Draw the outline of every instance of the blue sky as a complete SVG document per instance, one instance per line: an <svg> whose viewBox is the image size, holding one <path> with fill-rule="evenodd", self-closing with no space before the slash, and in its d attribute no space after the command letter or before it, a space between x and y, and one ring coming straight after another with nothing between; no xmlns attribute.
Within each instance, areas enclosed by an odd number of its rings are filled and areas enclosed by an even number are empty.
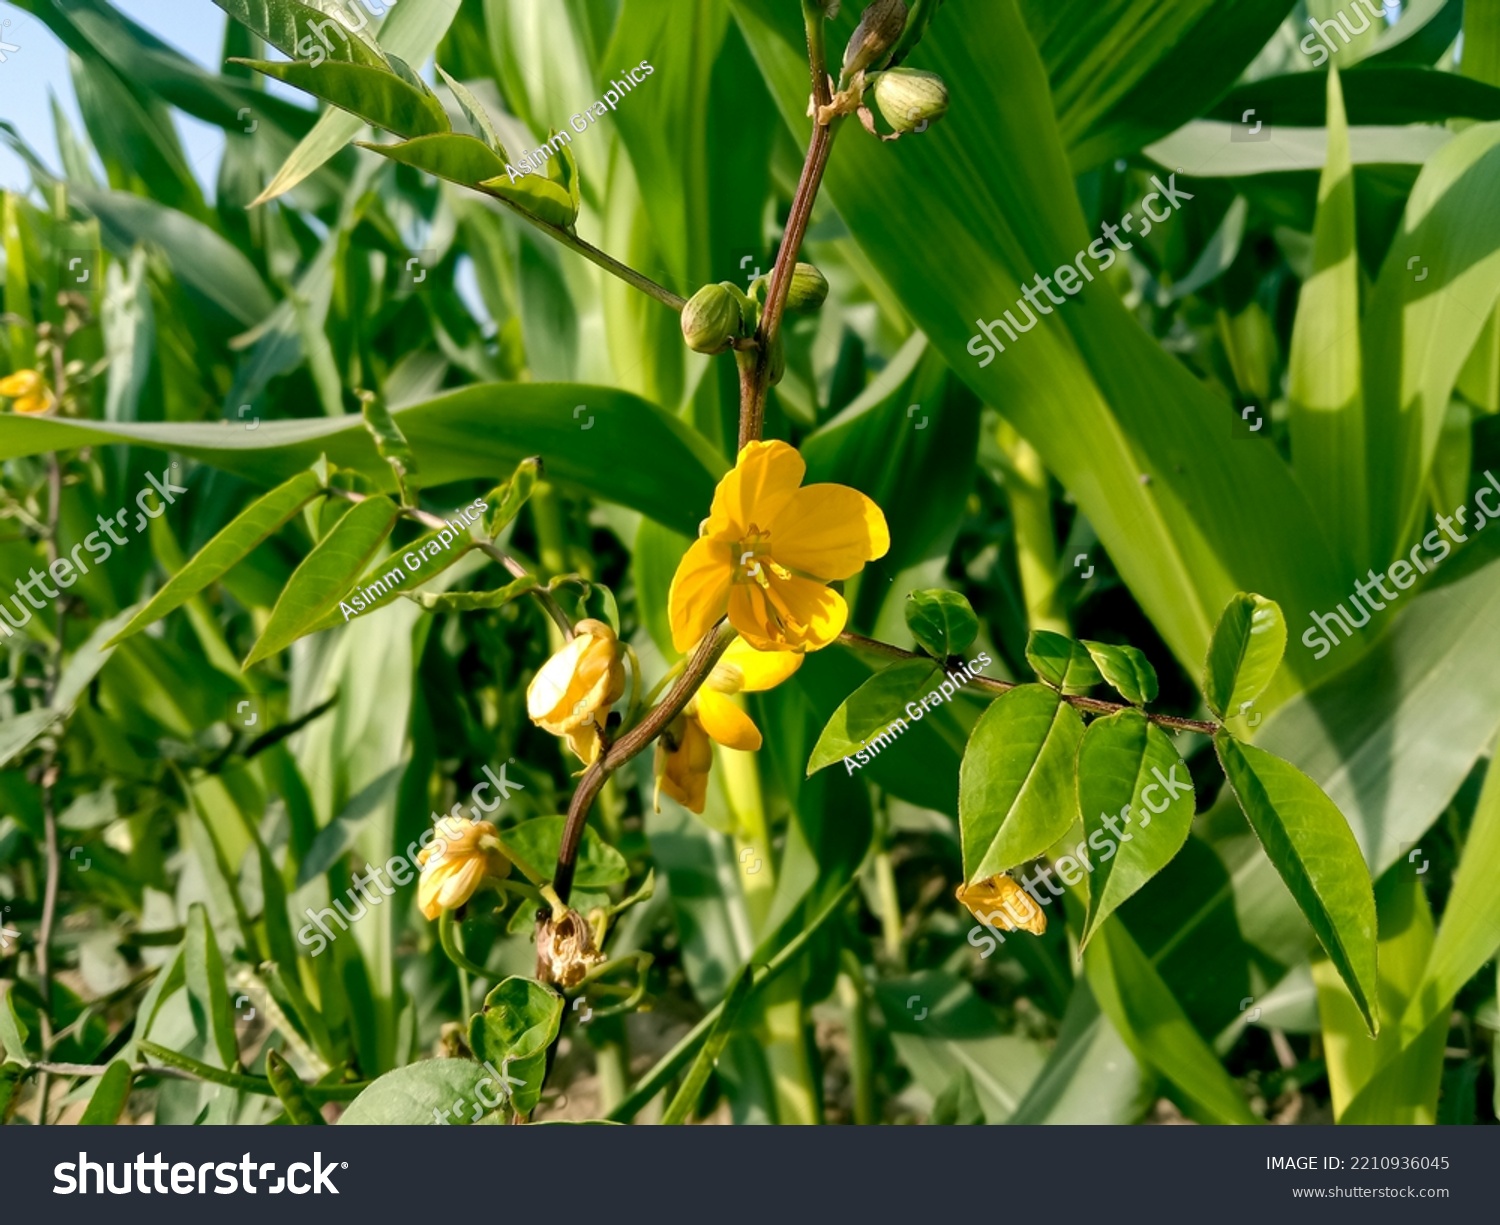
<svg viewBox="0 0 1500 1225"><path fill-rule="evenodd" d="M60 169L48 95L55 95L80 132L82 128L73 90L66 49L42 21L0 0L0 41L20 49L9 52L0 50L6 61L0 65L0 117L14 124L23 137L55 169ZM226 15L208 0L114 0L116 7L186 55L207 66L219 65ZM188 156L201 180L211 189L223 138L218 130L174 112L174 119ZM0 147L0 188L25 191L31 181L23 162L6 147Z"/></svg>

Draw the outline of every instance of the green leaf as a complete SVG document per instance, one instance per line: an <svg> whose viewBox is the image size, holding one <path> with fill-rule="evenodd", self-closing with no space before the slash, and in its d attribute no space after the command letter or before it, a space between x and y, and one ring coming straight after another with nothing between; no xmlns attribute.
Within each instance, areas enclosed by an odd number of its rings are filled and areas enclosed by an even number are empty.
<svg viewBox="0 0 1500 1225"><path fill-rule="evenodd" d="M1027 659L1039 678L1066 694L1083 694L1101 681L1102 677L1087 649L1082 644L1055 632L1044 630L1032 630L1029 636L1025 652Z"/></svg>
<svg viewBox="0 0 1500 1225"><path fill-rule="evenodd" d="M29 1068L31 1061L27 1048L29 1030L16 1009L13 986L8 984L0 995L0 1048L3 1048L5 1060Z"/></svg>
<svg viewBox="0 0 1500 1225"><path fill-rule="evenodd" d="M128 1099L132 1083L132 1073L129 1063L122 1059L115 1059L109 1065L96 1084L87 1106L77 1122L82 1125L112 1125L116 1123Z"/></svg>
<svg viewBox="0 0 1500 1225"><path fill-rule="evenodd" d="M568 491L579 491L635 509L680 532L693 536L727 461L690 427L636 396L609 388L566 384L480 384L391 411L411 445L422 455L424 475L429 488L472 477L490 481L528 457L543 456L549 480ZM151 446L196 458L259 482L287 479L325 455L329 464L363 473L383 489L395 488L389 467L374 453L361 417L349 414L338 417L262 422L255 431L225 429L221 424L80 422L53 417L8 418L0 435L0 460L117 441ZM588 408L587 420L573 413L581 402Z"/></svg>
<svg viewBox="0 0 1500 1225"><path fill-rule="evenodd" d="M392 144L356 142L361 147L389 159L461 185L477 189L484 181L506 174L506 165L500 154L480 139L465 134L445 132L440 134L418 136L412 139Z"/></svg>
<svg viewBox="0 0 1500 1225"><path fill-rule="evenodd" d="M1450 72L1415 66L1365 64L1357 71L1342 76L1341 85L1350 126L1377 126L1441 122L1451 118L1469 118L1485 121L1500 119L1500 89ZM1238 123L1247 110L1274 117L1276 125L1320 126L1325 122L1327 85L1319 72L1296 72L1260 78L1237 87L1205 116L1223 122ZM1462 67L1468 69L1471 48L1466 44Z"/></svg>
<svg viewBox="0 0 1500 1225"><path fill-rule="evenodd" d="M226 987L223 960L206 910L202 903L192 903L185 927L185 982L195 1026L200 1036L219 1053L222 1068L232 1070L238 1065L239 1055L232 1010Z"/></svg>
<svg viewBox="0 0 1500 1225"><path fill-rule="evenodd" d="M329 60L316 66L307 63L238 59L234 60L294 88L300 89L369 123L404 137L427 136L448 131L448 119L436 95L387 69Z"/></svg>
<svg viewBox="0 0 1500 1225"><path fill-rule="evenodd" d="M199 553L157 592L106 645L112 646L178 608L225 573L289 520L320 491L321 481L313 472L302 472L253 502L210 540Z"/></svg>
<svg viewBox="0 0 1500 1225"><path fill-rule="evenodd" d="M532 456L522 460L509 480L498 486L482 499L488 507L485 513L485 534L492 540L496 539L515 517L531 496L541 475L542 465L540 458Z"/></svg>
<svg viewBox="0 0 1500 1225"><path fill-rule="evenodd" d="M972 883L1023 863L1045 851L1072 827L1078 816L1074 764L1084 732L1082 717L1056 691L1035 683L1017 687L993 702L977 722L963 756L959 785L959 820L965 882Z"/></svg>
<svg viewBox="0 0 1500 1225"><path fill-rule="evenodd" d="M266 1057L267 1076L291 1123L295 1125L322 1125L326 1122L317 1106L310 1098L302 1081L290 1064L276 1050L269 1050Z"/></svg>
<svg viewBox="0 0 1500 1225"><path fill-rule="evenodd" d="M388 68L385 57L362 29L357 31L347 22L332 18L337 6L325 3L303 3L299 0L214 0L230 17L244 25L291 59L309 57L321 63L324 59L382 69Z"/></svg>
<svg viewBox="0 0 1500 1225"><path fill-rule="evenodd" d="M552 225L571 230L578 216L576 172L565 183L533 173L519 175L513 181L508 170L481 183L480 188L489 194L514 205ZM565 148L561 151L571 166L573 157Z"/></svg>
<svg viewBox="0 0 1500 1225"><path fill-rule="evenodd" d="M429 1125L440 1121L466 1125L477 1120L504 1101L505 1086L481 1064L467 1059L427 1059L401 1067L376 1078L353 1100L338 1121L339 1125Z"/></svg>
<svg viewBox="0 0 1500 1225"><path fill-rule="evenodd" d="M499 983L486 997L482 1011L473 1018L469 1032L470 1046L477 1058L512 1079L509 1085L511 1105L518 1114L527 1115L540 1100L547 1050L556 1037L560 1027L564 1003L560 995L535 980L513 975Z"/></svg>
<svg viewBox="0 0 1500 1225"><path fill-rule="evenodd" d="M362 416L381 456L392 468L405 502L406 486L405 477L419 472L419 464L415 454L382 400L372 392L359 392Z"/></svg>
<svg viewBox="0 0 1500 1225"><path fill-rule="evenodd" d="M502 161L508 160L508 156L495 131L488 113L466 86L446 72L440 64L434 64L435 69L454 96L474 132Z"/></svg>
<svg viewBox="0 0 1500 1225"><path fill-rule="evenodd" d="M933 589L912 592L907 597L905 608L906 622L914 638L923 649L940 661L966 651L978 634L978 620L967 599L960 593L948 590Z"/></svg>
<svg viewBox="0 0 1500 1225"><path fill-rule="evenodd" d="M754 985L754 968L747 964L735 979L725 999L717 1020L660 1121L662 1125L677 1125L689 1121L701 1097L708 1080L733 1032Z"/></svg>
<svg viewBox="0 0 1500 1225"><path fill-rule="evenodd" d="M408 595L457 563L479 544L465 531L446 528L428 532L401 549L399 556L394 551L351 585L334 605L303 632L314 633L348 621L392 603L402 595Z"/></svg>
<svg viewBox="0 0 1500 1225"><path fill-rule="evenodd" d="M295 571L273 609L265 628L241 667L247 668L279 651L308 632L348 588L395 525L398 509L385 497L372 497L358 503L336 523Z"/></svg>
<svg viewBox="0 0 1500 1225"><path fill-rule="evenodd" d="M941 670L928 660L906 660L888 667L860 685L837 709L828 721L813 748L806 769L808 777L829 765L863 751L874 753L884 750L892 737L905 730L901 712L930 685Z"/></svg>
<svg viewBox="0 0 1500 1225"><path fill-rule="evenodd" d="M1190 834L1196 803L1189 773L1169 736L1137 710L1124 710L1089 724L1077 753L1077 786L1085 833L1093 859L1087 916L1079 940L1082 949L1109 914L1137 892L1177 854ZM1156 792L1156 800L1150 801L1145 792Z"/></svg>
<svg viewBox="0 0 1500 1225"><path fill-rule="evenodd" d="M1139 1059L1157 1069L1179 1089L1187 1112L1202 1122L1248 1124L1261 1122L1245 1104L1240 1090L1196 1028L1153 965L1121 922L1105 926L1084 954L1085 972L1098 1003Z"/></svg>
<svg viewBox="0 0 1500 1225"><path fill-rule="evenodd" d="M543 879L549 879L560 848L566 817L559 815L534 818L499 831L507 852L513 852ZM578 854L574 879L575 886L583 889L597 888L625 881L629 875L627 863L618 850L608 844L590 827L586 827Z"/></svg>
<svg viewBox="0 0 1500 1225"><path fill-rule="evenodd" d="M1267 688L1278 668L1286 649L1287 629L1279 605L1258 595L1239 593L1227 605L1215 628L1206 663L1204 690L1210 710L1221 720L1238 714Z"/></svg>
<svg viewBox="0 0 1500 1225"><path fill-rule="evenodd" d="M43 707L0 721L0 767L4 767L42 735L62 716L61 712L51 708Z"/></svg>
<svg viewBox="0 0 1500 1225"><path fill-rule="evenodd" d="M1365 861L1345 819L1319 787L1296 767L1258 748L1239 743L1222 730L1213 738L1218 756L1241 807L1273 864L1354 998L1372 1035L1378 1034L1376 953L1377 927L1373 888Z"/></svg>
<svg viewBox="0 0 1500 1225"><path fill-rule="evenodd" d="M1144 705L1155 700L1158 692L1158 680L1154 669L1142 652L1135 648L1082 640L1084 646L1107 682L1133 705Z"/></svg>
<svg viewBox="0 0 1500 1225"><path fill-rule="evenodd" d="M517 578L500 589L465 592L421 592L410 597L426 611L437 613L460 613L498 608L532 592L542 590L533 577Z"/></svg>

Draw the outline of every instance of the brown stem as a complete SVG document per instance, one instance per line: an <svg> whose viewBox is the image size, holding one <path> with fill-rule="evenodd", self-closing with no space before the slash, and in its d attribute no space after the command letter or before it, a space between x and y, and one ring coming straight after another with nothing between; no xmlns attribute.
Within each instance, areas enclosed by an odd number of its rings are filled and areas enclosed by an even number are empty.
<svg viewBox="0 0 1500 1225"><path fill-rule="evenodd" d="M571 620L552 594L539 582L537 587L528 593L534 598L559 628L566 640L571 640L574 635ZM478 549L506 568L516 579L528 579L534 577L518 561L490 541L478 543ZM448 527L448 523L439 516L415 507L404 506L400 508L400 514L434 530L442 530ZM331 488L328 493L354 503L362 502L369 496L355 491Z"/></svg>
<svg viewBox="0 0 1500 1225"><path fill-rule="evenodd" d="M937 666L940 662L927 655L847 631L840 635L839 641L849 647L902 660L915 659L927 660ZM1159 725L1179 730L1192 731L1211 736L1220 729L1216 723L1142 711L1148 720ZM1116 703L1079 695L1062 695L1062 700L1077 709L1103 714L1112 714L1127 709L1138 709L1126 703ZM992 693L1008 692L1024 682L1007 681L981 676L965 681L968 686Z"/></svg>
<svg viewBox="0 0 1500 1225"><path fill-rule="evenodd" d="M658 705L597 758L581 779L571 801L559 851L553 885L560 899L566 902L570 892L578 850L591 806L609 776L651 744L682 710L704 682L712 668L734 637L732 628L723 623L703 639L677 681Z"/></svg>

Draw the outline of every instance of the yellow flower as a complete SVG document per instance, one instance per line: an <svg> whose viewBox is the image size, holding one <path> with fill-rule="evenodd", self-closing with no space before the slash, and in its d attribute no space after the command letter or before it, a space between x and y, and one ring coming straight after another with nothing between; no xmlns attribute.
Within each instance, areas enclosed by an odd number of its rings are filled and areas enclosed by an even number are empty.
<svg viewBox="0 0 1500 1225"><path fill-rule="evenodd" d="M1041 906L1008 874L1002 873L969 885L959 884L954 895L977 918L1004 931L1024 930L1035 935L1041 935L1046 930L1046 917Z"/></svg>
<svg viewBox="0 0 1500 1225"><path fill-rule="evenodd" d="M685 653L724 616L754 649L804 652L819 649L834 641L847 623L848 605L825 583L850 577L889 549L889 532L882 511L872 500L853 488L830 483L801 486L807 467L796 450L782 441L748 443L741 451L736 466L720 481L701 535L684 556L673 579L669 599L669 614L675 648Z"/></svg>
<svg viewBox="0 0 1500 1225"><path fill-rule="evenodd" d="M572 751L586 763L593 763L599 748L598 730L608 710L625 692L625 671L615 633L607 624L590 618L577 622L573 639L546 662L527 689L528 714L534 723L555 735L566 738Z"/></svg>
<svg viewBox="0 0 1500 1225"><path fill-rule="evenodd" d="M28 414L45 412L51 408L55 402L50 389L37 371L30 369L24 369L0 379L0 396L13 398L12 409L18 413Z"/></svg>
<svg viewBox="0 0 1500 1225"><path fill-rule="evenodd" d="M488 879L504 879L511 870L511 863L500 850L500 841L493 824L482 820L472 820L449 815L437 820L435 839L418 853L417 859L422 868L418 886L418 905L427 920L436 919L442 910L454 910L466 903Z"/></svg>
<svg viewBox="0 0 1500 1225"><path fill-rule="evenodd" d="M762 746L762 734L744 711L731 699L736 693L766 691L790 677L802 664L803 654L784 651L758 651L742 639L736 639L727 649L683 714L660 736L656 747L657 809L661 790L695 813L702 814L712 759L711 741L741 751L756 751Z"/></svg>

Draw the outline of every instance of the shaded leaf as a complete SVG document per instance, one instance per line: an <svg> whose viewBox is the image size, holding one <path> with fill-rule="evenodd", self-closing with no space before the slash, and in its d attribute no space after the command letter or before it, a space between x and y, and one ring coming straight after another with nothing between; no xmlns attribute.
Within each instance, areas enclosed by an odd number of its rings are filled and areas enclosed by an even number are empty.
<svg viewBox="0 0 1500 1225"><path fill-rule="evenodd" d="M1083 694L1101 681L1102 677L1087 649L1082 644L1055 632L1044 630L1032 630L1024 654L1039 678L1065 694Z"/></svg>
<svg viewBox="0 0 1500 1225"><path fill-rule="evenodd" d="M1143 653L1136 648L1082 640L1081 644L1086 648L1105 680L1133 705L1143 705L1155 700L1158 692L1158 683L1155 671Z"/></svg>

